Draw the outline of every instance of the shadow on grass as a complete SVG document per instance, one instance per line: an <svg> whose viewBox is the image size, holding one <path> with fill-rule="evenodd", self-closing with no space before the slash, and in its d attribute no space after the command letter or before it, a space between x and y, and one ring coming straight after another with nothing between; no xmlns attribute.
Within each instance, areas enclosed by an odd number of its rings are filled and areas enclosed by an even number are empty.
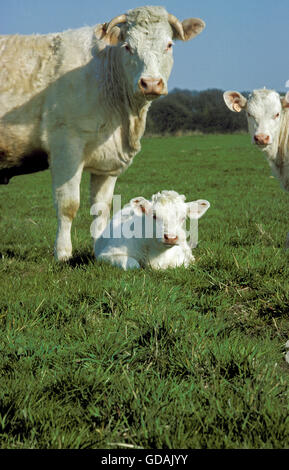
<svg viewBox="0 0 289 470"><path fill-rule="evenodd" d="M69 260L65 264L73 268L76 268L81 266L85 266L95 262L95 258L93 253L92 252L87 250L88 251L79 252L75 253L75 255Z"/></svg>
<svg viewBox="0 0 289 470"><path fill-rule="evenodd" d="M56 262L57 265L65 267L69 266L75 268L82 266L86 266L96 261L93 253L88 250L80 252L76 252L72 258L66 262ZM0 251L0 260L7 259L13 260L12 259L24 261L36 261L41 255L40 250L37 254L33 253L33 255L29 252L21 252L10 248L5 250L5 249ZM52 263L54 259L53 253L51 253L50 256ZM44 254L47 255L47 253Z"/></svg>
<svg viewBox="0 0 289 470"><path fill-rule="evenodd" d="M0 252L0 259L11 259L15 258L21 260L26 261L28 257L27 254L28 253L21 253L15 250L9 249L8 249Z"/></svg>

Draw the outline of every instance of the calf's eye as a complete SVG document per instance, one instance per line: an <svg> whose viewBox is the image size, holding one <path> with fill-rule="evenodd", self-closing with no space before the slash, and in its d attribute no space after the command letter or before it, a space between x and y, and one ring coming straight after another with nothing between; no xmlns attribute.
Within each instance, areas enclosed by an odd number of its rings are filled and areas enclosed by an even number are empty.
<svg viewBox="0 0 289 470"><path fill-rule="evenodd" d="M280 114L281 113L277 113L274 117L274 119L278 118Z"/></svg>

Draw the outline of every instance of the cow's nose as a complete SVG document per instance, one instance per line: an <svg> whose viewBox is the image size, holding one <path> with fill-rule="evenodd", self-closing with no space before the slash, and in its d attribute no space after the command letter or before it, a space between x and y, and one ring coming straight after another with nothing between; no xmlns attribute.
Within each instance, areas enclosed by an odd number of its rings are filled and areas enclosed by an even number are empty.
<svg viewBox="0 0 289 470"><path fill-rule="evenodd" d="M169 236L171 235L165 234L164 235L164 240L166 244L170 244L172 245L176 244L178 240L178 236L174 237Z"/></svg>
<svg viewBox="0 0 289 470"><path fill-rule="evenodd" d="M256 144L261 145L265 145L269 144L270 139L269 135L264 134L260 133L262 134L255 134L254 136L254 140Z"/></svg>
<svg viewBox="0 0 289 470"><path fill-rule="evenodd" d="M156 95L158 96L164 94L164 83L162 78L141 78L139 81L139 87L143 94L146 95Z"/></svg>

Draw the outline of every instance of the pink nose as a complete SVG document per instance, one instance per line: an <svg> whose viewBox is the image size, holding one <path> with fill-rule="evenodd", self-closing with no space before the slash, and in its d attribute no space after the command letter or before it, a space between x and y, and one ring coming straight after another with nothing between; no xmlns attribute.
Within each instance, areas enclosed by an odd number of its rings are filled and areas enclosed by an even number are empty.
<svg viewBox="0 0 289 470"><path fill-rule="evenodd" d="M172 245L176 244L177 240L178 242L178 238L177 236L175 237L170 237L169 235L165 234L164 235L164 239L166 244L170 244Z"/></svg>
<svg viewBox="0 0 289 470"><path fill-rule="evenodd" d="M156 78L142 78L139 80L139 84L138 84L140 89L144 95L156 95L158 96L164 94L164 83L162 79L160 78L154 79Z"/></svg>
<svg viewBox="0 0 289 470"><path fill-rule="evenodd" d="M262 134L255 134L254 136L254 140L256 144L261 145L265 145L269 144L270 139L269 135L264 134L260 133Z"/></svg>

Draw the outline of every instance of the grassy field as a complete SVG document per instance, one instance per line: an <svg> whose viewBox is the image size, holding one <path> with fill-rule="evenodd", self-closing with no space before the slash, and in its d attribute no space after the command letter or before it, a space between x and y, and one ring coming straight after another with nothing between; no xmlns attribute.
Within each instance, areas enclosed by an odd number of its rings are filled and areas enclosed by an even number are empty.
<svg viewBox="0 0 289 470"><path fill-rule="evenodd" d="M186 195L188 200L203 198L210 201L212 207L199 222L199 245L194 251L197 263L188 269L181 268L158 272L149 269L127 272L94 261L89 230L92 219L89 213L89 177L85 174L82 183L82 204L73 227L74 257L70 263L59 265L52 259L56 222L51 193L51 180L49 172L15 178L7 187L0 188L0 448L141 448L150 449L173 448L256 448L289 448L289 366L284 359L284 343L289 339L289 255L284 250L284 242L289 226L288 214L289 199L273 178L262 154L252 147L248 135L210 135L144 139L141 152L127 172L118 180L116 191L125 203L135 196L149 197L161 189L173 189Z"/></svg>

